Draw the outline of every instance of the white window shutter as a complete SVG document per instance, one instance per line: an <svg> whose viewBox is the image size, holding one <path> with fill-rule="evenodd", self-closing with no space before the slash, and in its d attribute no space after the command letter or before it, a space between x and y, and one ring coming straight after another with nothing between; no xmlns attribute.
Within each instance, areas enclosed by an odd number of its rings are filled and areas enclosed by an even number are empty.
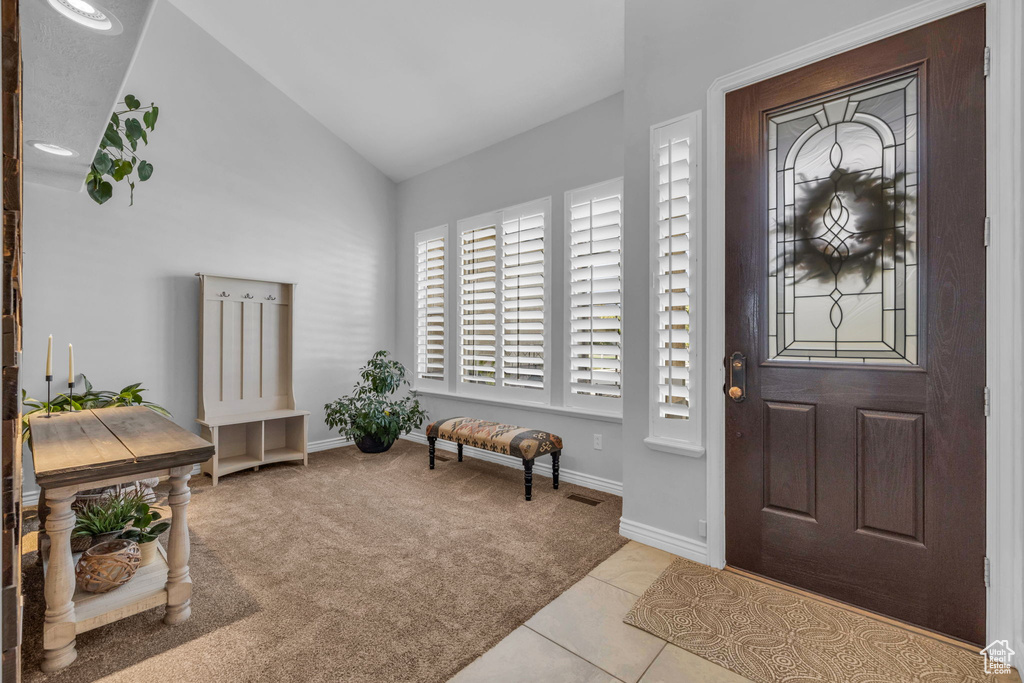
<svg viewBox="0 0 1024 683"><path fill-rule="evenodd" d="M443 381L445 377L445 323L445 274L447 225L432 230L419 232L416 236L417 335L417 380Z"/></svg>
<svg viewBox="0 0 1024 683"><path fill-rule="evenodd" d="M461 251L460 268L460 330L459 349L461 382L473 385L496 385L498 339L496 298L497 272L497 229L496 222L460 230Z"/></svg>
<svg viewBox="0 0 1024 683"><path fill-rule="evenodd" d="M568 404L581 406L609 404L609 399L622 399L622 182L618 179L567 193L569 289L568 296Z"/></svg>
<svg viewBox="0 0 1024 683"><path fill-rule="evenodd" d="M692 387L697 368L694 362L694 329L691 305L695 302L691 237L697 201L695 166L699 140L699 116L693 114L652 129L653 198L652 213L654 251L652 264L655 275L653 298L654 340L653 359L654 405L652 409L652 434L698 440L699 427L692 401Z"/></svg>
<svg viewBox="0 0 1024 683"><path fill-rule="evenodd" d="M505 212L502 224L501 308L502 312L502 386L528 389L545 389L545 239L547 224L546 213L536 207L523 207L524 211Z"/></svg>

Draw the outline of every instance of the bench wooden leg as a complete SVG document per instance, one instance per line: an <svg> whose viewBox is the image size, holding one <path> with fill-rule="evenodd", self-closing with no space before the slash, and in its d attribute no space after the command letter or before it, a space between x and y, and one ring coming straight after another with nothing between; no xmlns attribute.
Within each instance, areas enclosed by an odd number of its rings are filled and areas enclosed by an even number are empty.
<svg viewBox="0 0 1024 683"><path fill-rule="evenodd" d="M435 469L435 449L436 437L428 437L429 457L429 469Z"/></svg>
<svg viewBox="0 0 1024 683"><path fill-rule="evenodd" d="M463 445L462 443L458 443L458 461L461 462L463 461Z"/></svg>
<svg viewBox="0 0 1024 683"><path fill-rule="evenodd" d="M533 459L526 459L524 462L525 484L525 500L529 502L532 498L532 479Z"/></svg>
<svg viewBox="0 0 1024 683"><path fill-rule="evenodd" d="M556 451L552 453L552 473L553 489L559 489L559 465L560 451Z"/></svg>

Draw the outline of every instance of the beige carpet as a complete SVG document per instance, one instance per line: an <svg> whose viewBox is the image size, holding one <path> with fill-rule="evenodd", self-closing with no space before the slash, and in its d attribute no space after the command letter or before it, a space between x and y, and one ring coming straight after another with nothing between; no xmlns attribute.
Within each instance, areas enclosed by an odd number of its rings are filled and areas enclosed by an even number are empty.
<svg viewBox="0 0 1024 683"><path fill-rule="evenodd" d="M492 646L627 542L617 534L621 498L564 483L554 492L547 477L534 476L534 501L523 501L522 471L470 458L438 462L434 472L427 468L427 447L400 440L389 453L366 455L351 447L311 455L309 467L282 464L225 477L215 489L206 477L197 477L189 510L192 542L193 611L191 620L178 627L163 626L159 608L78 636L78 660L62 673L45 677L38 669L41 654L42 578L33 554L26 556L24 681L159 681L217 683L232 681L444 681ZM567 499L573 492L603 501L594 507Z"/></svg>
<svg viewBox="0 0 1024 683"><path fill-rule="evenodd" d="M721 571L680 558L668 567L631 609L624 621L758 683L776 683L782 681L838 683L964 683L976 681L1019 680L1015 675L1006 678L986 677L981 657L977 653L891 624L855 611L728 571Z"/></svg>

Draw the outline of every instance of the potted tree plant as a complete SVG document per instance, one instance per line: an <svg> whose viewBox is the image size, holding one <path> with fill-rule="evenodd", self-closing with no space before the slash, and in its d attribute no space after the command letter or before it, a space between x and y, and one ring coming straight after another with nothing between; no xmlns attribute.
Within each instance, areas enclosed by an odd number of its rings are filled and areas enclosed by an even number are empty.
<svg viewBox="0 0 1024 683"><path fill-rule="evenodd" d="M331 429L338 429L341 434L353 440L363 453L378 453L387 451L398 437L421 425L426 416L414 392L410 391L406 396L399 398L393 395L404 386L410 383L405 379L406 369L400 362L390 359L387 350L377 351L360 372L361 381L355 384L352 394L338 399L325 405L326 423Z"/></svg>

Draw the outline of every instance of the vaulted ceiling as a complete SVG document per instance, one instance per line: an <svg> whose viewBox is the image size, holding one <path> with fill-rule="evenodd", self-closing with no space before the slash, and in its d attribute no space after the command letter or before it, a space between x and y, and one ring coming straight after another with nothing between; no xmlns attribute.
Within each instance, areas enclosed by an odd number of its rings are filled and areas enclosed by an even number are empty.
<svg viewBox="0 0 1024 683"><path fill-rule="evenodd" d="M391 178L400 181L537 126L620 91L623 86L624 0L289 0L172 0L173 4Z"/></svg>

